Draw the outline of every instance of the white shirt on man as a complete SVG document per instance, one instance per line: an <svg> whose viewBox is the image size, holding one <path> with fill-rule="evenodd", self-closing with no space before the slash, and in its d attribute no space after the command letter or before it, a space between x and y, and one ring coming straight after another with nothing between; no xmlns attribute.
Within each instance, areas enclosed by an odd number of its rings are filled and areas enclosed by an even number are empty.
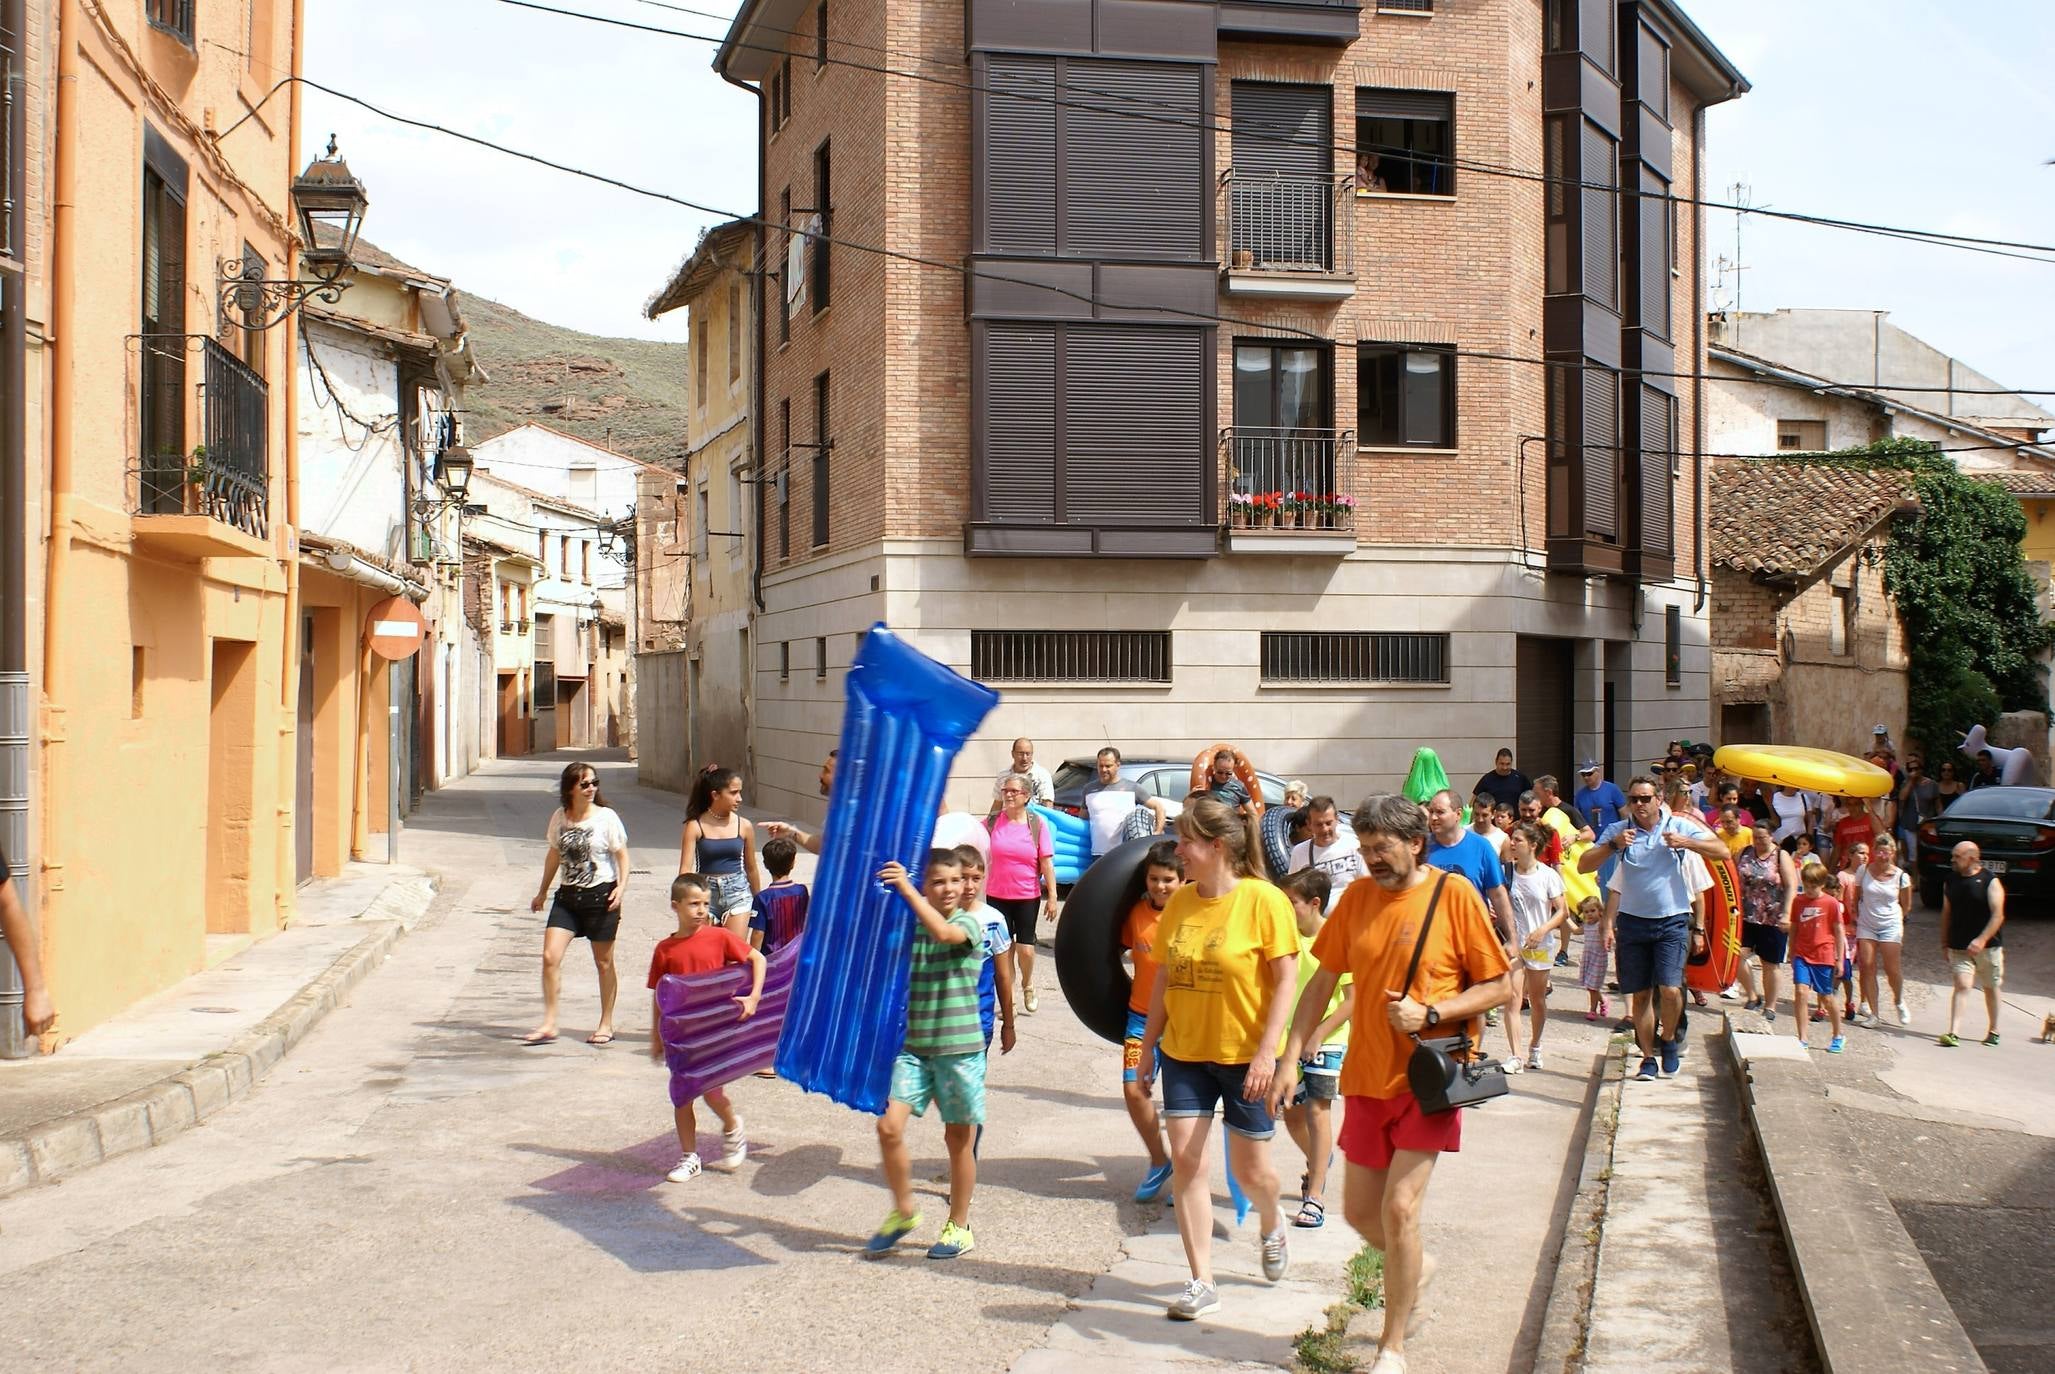
<svg viewBox="0 0 2055 1374"><path fill-rule="evenodd" d="M1047 806L1054 804L1053 781L1048 771L1038 763L1030 765L1023 775L1028 778L1030 787L1029 801ZM1006 779L1015 775L1015 770L1009 767L996 774L993 790L994 800L998 799Z"/></svg>
<svg viewBox="0 0 2055 1374"><path fill-rule="evenodd" d="M1361 856L1359 839L1349 828L1341 828L1332 844L1318 847L1309 839L1294 846L1290 856L1289 869L1294 872L1308 868L1316 868L1328 874L1331 886L1326 909L1331 913L1342 892L1350 882L1367 875L1367 868Z"/></svg>

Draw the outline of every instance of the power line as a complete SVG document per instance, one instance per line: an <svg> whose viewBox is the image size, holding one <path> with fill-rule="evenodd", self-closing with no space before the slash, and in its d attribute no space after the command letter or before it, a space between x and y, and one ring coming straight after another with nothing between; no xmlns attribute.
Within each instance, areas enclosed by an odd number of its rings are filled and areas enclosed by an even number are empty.
<svg viewBox="0 0 2055 1374"><path fill-rule="evenodd" d="M1243 330L1264 330L1264 337L1290 336L1325 344L1335 343L1330 335L1289 325L1261 322L1206 312L1113 301L1027 279L893 250L754 215L730 211L591 171L433 123L398 114L307 77L289 77L279 81L251 111L252 115L286 85L298 82L395 123L443 135L560 172L705 214L795 235L815 241L985 281L1028 287L1108 310L1172 315ZM1455 357L1598 372L1625 377L1647 376L1779 386L1791 389L1804 385L1766 377L1727 377L1709 372L1619 368L1573 359L1538 358L1479 349L1442 348ZM2055 395L2055 388L1952 389L1954 394ZM1871 391L1871 385L1820 380L1808 387L1815 392L1839 390ZM1891 387L1907 393L1942 392L1950 388Z"/></svg>
<svg viewBox="0 0 2055 1374"><path fill-rule="evenodd" d="M1727 211L2034 262L2055 264L2055 245L1956 234L1665 193L1655 195L1636 187L1551 175L1543 171L1450 157L1451 168L1492 176L1668 202L1672 204ZM817 62L1004 98L1125 116L1204 132L1233 133L1233 121L1210 121L1193 116L1164 101L1085 87L1066 82L1066 88L1133 107L1152 106L1170 112L1158 116L1137 108L1113 108L969 81L956 81L926 73L816 53ZM536 0L498 0L510 6L609 26L726 47L726 37L701 34L543 4ZM1353 155L1363 150L1412 156L1414 151L1397 145L1330 143L1327 150ZM774 45L737 42L735 48L787 57L807 57ZM962 62L904 54L916 61L967 68ZM718 18L709 12L664 3L657 7ZM818 36L766 24L765 29L799 37Z"/></svg>

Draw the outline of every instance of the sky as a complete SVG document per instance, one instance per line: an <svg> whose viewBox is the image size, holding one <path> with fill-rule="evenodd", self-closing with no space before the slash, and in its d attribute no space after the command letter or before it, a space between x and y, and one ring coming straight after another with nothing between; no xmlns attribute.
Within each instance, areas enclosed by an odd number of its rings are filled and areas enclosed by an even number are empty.
<svg viewBox="0 0 2055 1374"><path fill-rule="evenodd" d="M2055 5L2045 0L1981 0L1965 7L1924 0L1685 0L1686 11L1753 83L1751 93L1708 113L1707 198L1725 201L1738 181L1752 205L2035 243L2055 242L2055 95L2034 67L2055 49ZM387 109L735 213L755 209L754 99L712 73L714 44L620 30L486 0L307 0L306 75ZM364 234L396 256L541 319L601 334L684 340L683 311L652 324L640 310L690 250L699 231L723 218L629 195L423 131L406 129L312 90L304 109L306 154L333 132L371 197ZM2055 267L1753 217L1741 223L1741 308L1834 307L1888 310L1893 322L2009 385L2055 388ZM720 38L728 23L636 0L549 0L552 4ZM1709 251L1735 258L1735 215L1707 210ZM732 13L732 0L666 0L698 10Z"/></svg>

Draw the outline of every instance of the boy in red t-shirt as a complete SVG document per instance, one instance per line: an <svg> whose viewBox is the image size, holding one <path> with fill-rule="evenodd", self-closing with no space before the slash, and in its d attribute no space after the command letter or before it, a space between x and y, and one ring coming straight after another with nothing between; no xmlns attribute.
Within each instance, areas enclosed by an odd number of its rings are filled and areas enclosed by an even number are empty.
<svg viewBox="0 0 2055 1374"><path fill-rule="evenodd" d="M1875 839L1879 831L1875 818L1870 814L1866 801L1861 798L1849 798L1845 800L1846 812L1834 825L1832 835L1835 852L1845 862L1853 846L1858 843L1867 844Z"/></svg>
<svg viewBox="0 0 2055 1374"><path fill-rule="evenodd" d="M1140 1080L1141 1046L1159 965L1153 954L1155 934L1166 903L1183 882L1183 867L1173 840L1161 840L1149 847L1144 864L1145 893L1129 912L1118 936L1123 947L1131 951L1134 969L1123 1053L1123 1090L1128 1113L1150 1156L1150 1168L1134 1194L1137 1202L1152 1202L1159 1198L1172 1177L1172 1165L1164 1144L1162 1127L1150 1089Z"/></svg>
<svg viewBox="0 0 2055 1374"><path fill-rule="evenodd" d="M757 1011L765 976L766 958L725 927L711 925L711 883L700 874L679 874L671 886L671 905L678 922L677 933L656 944L647 981L653 991L665 974L684 976L715 971L732 964L750 964L753 975L749 994L734 998L740 1009L739 1020L746 1020ZM736 1170L747 1158L744 1125L722 1088L708 1089L703 1098L719 1117L723 1131L722 1169ZM669 1182L685 1182L701 1174L694 1103L690 1099L673 1109L676 1128L683 1156L666 1177ZM660 1031L662 1012L652 995L650 1057L661 1064L664 1054Z"/></svg>
<svg viewBox="0 0 2055 1374"><path fill-rule="evenodd" d="M1828 1010L1831 1037L1827 1052L1841 1054L1845 1045L1842 1027L1842 1007L1833 993L1848 953L1842 901L1826 893L1832 875L1817 860L1807 863L1800 874L1803 893L1792 906L1789 956L1792 964L1795 1032L1802 1046L1807 1043L1809 1024L1808 1004L1813 996L1819 996Z"/></svg>

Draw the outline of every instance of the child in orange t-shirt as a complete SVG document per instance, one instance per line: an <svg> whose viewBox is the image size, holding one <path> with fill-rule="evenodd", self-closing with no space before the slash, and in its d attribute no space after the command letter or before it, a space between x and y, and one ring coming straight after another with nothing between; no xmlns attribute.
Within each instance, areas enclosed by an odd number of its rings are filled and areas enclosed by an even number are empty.
<svg viewBox="0 0 2055 1374"><path fill-rule="evenodd" d="M653 992L662 976L711 972L731 964L750 964L753 973L750 993L734 999L740 1008L739 1020L747 1020L757 1010L766 971L765 957L724 926L711 926L711 883L699 874L679 874L671 886L671 905L678 921L677 933L657 943L648 974L648 986ZM705 1092L704 1099L714 1110L723 1125L723 1170L736 1170L746 1159L746 1131L723 1089L716 1087ZM687 1182L701 1173L694 1103L689 1099L674 1108L674 1121L683 1156L666 1177L669 1182ZM650 1058L663 1063L664 1051L660 1033L661 1009L652 995Z"/></svg>
<svg viewBox="0 0 2055 1374"><path fill-rule="evenodd" d="M1152 952L1156 931L1166 904L1185 879L1174 841L1164 840L1150 846L1144 864L1145 895L1134 904L1120 931L1120 944L1131 952L1134 969L1123 1050L1123 1090L1128 1113L1149 1154L1150 1167L1134 1195L1137 1202L1157 1201L1170 1181L1173 1169L1164 1142L1161 1122L1149 1088L1139 1078L1142 1042L1159 965Z"/></svg>

